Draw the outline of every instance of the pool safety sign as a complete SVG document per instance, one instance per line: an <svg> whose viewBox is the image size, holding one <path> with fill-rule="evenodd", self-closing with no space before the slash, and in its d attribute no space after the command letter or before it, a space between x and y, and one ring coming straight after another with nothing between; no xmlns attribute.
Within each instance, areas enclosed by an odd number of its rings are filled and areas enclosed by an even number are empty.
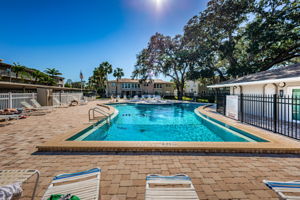
<svg viewBox="0 0 300 200"><path fill-rule="evenodd" d="M238 120L238 96L236 95L227 95L226 98L226 116L230 118Z"/></svg>

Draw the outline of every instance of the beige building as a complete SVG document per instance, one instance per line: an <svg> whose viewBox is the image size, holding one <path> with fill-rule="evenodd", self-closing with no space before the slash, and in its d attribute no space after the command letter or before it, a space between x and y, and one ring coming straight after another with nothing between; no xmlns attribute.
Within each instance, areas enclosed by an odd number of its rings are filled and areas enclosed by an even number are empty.
<svg viewBox="0 0 300 200"><path fill-rule="evenodd" d="M141 84L140 80L136 79L119 79L117 83L117 80L108 81L107 85L106 94L108 96L114 96L118 95L122 96L126 95L128 97L132 97L136 95L140 96L142 95L149 94L154 95L169 96L173 96L174 94L174 86L172 82L169 82L158 79L155 79L150 82L142 82Z"/></svg>

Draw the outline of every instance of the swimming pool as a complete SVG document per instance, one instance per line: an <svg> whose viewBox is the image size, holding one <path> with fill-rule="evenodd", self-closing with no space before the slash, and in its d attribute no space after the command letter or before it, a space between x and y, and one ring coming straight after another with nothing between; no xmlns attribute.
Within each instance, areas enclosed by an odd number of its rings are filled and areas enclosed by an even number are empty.
<svg viewBox="0 0 300 200"><path fill-rule="evenodd" d="M112 120L110 124L105 123L94 127L90 127L70 138L67 140L88 141L163 141L200 142L262 142L263 140L255 136L235 130L231 130L230 127L225 127L221 124L211 120L194 110L202 104L180 103L181 104L165 105L125 104L118 104L112 105L120 112Z"/></svg>

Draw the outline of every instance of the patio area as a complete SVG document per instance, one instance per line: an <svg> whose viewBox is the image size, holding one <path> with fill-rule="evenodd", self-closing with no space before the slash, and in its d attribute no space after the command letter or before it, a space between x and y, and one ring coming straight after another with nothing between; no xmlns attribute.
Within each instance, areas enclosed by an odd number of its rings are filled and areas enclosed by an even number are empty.
<svg viewBox="0 0 300 200"><path fill-rule="evenodd" d="M300 156L296 155L274 154L224 154L202 153L137 153L125 152L121 153L111 152L94 152L90 153L62 152L48 152L42 153L36 152L36 146L41 144L72 129L79 127L88 122L88 110L96 105L99 101L95 102L90 102L88 105L57 109L51 113L43 116L32 116L27 119L12 121L10 125L0 128L0 169L36 169L40 171L41 176L37 194L38 200L43 195L53 176L62 173L71 173L97 167L102 169L100 189L102 200L110 199L144 199L145 187L145 178L147 174L160 174L169 175L183 173L190 176L198 194L200 199L278 199L275 193L266 187L262 182L263 179L280 180L300 180Z"/></svg>

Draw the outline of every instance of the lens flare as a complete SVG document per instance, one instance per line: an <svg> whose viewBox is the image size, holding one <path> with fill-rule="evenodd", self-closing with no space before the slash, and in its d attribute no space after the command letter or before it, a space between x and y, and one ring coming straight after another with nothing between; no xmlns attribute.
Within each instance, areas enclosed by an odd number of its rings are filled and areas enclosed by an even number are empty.
<svg viewBox="0 0 300 200"><path fill-rule="evenodd" d="M167 0L151 0L154 5L155 9L157 12L161 12L164 7L164 6L167 2Z"/></svg>

